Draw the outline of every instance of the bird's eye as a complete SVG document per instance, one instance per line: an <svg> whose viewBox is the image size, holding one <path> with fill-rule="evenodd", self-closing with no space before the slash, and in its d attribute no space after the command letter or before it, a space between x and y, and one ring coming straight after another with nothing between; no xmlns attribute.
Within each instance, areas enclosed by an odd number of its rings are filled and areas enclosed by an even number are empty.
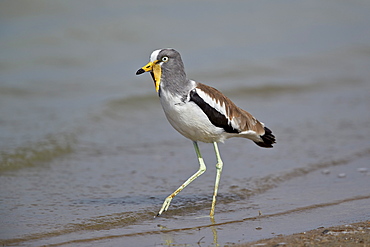
<svg viewBox="0 0 370 247"><path fill-rule="evenodd" d="M170 59L166 56L164 56L162 59L163 62L166 62Z"/></svg>

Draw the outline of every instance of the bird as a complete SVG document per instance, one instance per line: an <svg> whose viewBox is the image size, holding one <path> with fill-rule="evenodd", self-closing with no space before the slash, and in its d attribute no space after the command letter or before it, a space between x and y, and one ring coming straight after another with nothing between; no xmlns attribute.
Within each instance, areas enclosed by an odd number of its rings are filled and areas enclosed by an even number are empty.
<svg viewBox="0 0 370 247"><path fill-rule="evenodd" d="M173 198L187 186L206 171L206 167L197 142L213 143L215 153L217 162L216 167L216 176L211 206L210 217L214 217L217 193L223 167L223 164L218 147L218 143L223 143L226 139L234 137L241 137L249 139L259 146L265 148L272 148L277 141L272 131L248 112L238 107L227 97L215 88L187 78L181 56L179 52L172 48L154 50L150 56L150 61L144 66L137 70L136 75L140 75L146 72L149 72L154 82L155 89L158 95L166 117L175 130L192 141L198 159L199 169L171 194L165 199L161 208L157 215L158 216L167 211Z"/></svg>

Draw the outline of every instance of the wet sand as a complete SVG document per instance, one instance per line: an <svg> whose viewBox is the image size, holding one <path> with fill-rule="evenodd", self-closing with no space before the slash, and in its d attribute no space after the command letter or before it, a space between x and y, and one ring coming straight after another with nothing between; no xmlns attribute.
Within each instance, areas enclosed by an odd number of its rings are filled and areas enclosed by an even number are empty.
<svg viewBox="0 0 370 247"><path fill-rule="evenodd" d="M305 232L289 235L280 235L273 238L268 239L264 239L257 241L248 243L233 245L224 245L227 246L244 247L271 246L302 247L315 246L336 247L340 246L353 247L366 247L370 245L370 221L361 222L331 227L323 227Z"/></svg>

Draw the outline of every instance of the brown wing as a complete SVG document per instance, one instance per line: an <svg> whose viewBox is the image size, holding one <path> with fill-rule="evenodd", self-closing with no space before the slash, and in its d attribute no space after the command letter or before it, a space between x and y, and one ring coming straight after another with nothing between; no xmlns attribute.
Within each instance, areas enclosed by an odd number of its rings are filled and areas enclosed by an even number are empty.
<svg viewBox="0 0 370 247"><path fill-rule="evenodd" d="M206 113L211 122L217 126L221 126L228 132L234 133L238 133L250 130L255 131L259 135L263 135L265 132L263 124L246 111L238 107L228 98L215 88L208 86L204 84L198 83L196 88L196 92L201 99L198 100L198 105L205 104L207 106L200 106ZM225 123L229 126L225 129ZM202 100L203 102L199 102Z"/></svg>

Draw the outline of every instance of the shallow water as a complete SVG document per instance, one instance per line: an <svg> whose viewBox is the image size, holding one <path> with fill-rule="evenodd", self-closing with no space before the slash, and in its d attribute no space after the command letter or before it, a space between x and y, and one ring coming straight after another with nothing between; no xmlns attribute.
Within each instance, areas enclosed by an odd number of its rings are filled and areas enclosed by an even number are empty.
<svg viewBox="0 0 370 247"><path fill-rule="evenodd" d="M2 54L0 64L0 240L6 245L29 246L52 245L61 246L164 246L208 246L250 241L327 226L369 219L370 153L369 131L370 121L370 32L368 28L370 4L365 1L342 3L336 1L301 3L287 1L276 3L223 2L179 3L138 1L134 3L121 1L98 2L70 1L1 1L0 6L0 48ZM249 111L274 131L278 141L274 149L262 149L246 139L231 139L219 145L224 164L214 222L208 217L215 175L213 145L200 143L200 147L208 169L173 200L168 212L153 220L166 197L199 168L191 142L177 133L165 119L149 75L135 76L136 70L147 62L151 51L162 47L174 47L181 51L189 77L220 89L239 106Z"/></svg>

